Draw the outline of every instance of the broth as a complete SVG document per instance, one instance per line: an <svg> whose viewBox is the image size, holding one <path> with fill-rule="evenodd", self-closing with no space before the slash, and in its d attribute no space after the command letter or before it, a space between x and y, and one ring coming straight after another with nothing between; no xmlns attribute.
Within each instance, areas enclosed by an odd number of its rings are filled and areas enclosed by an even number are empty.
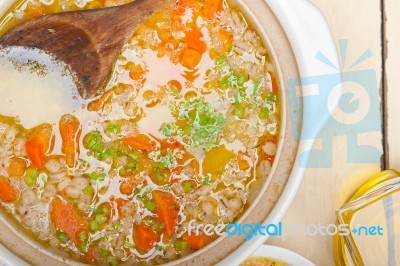
<svg viewBox="0 0 400 266"><path fill-rule="evenodd" d="M6 211L15 218L44 245L60 249L76 260L99 265L158 264L181 258L211 243L217 236L208 236L202 232L198 235L188 234L188 224L228 224L236 221L248 206L249 193L262 177L268 175L275 157L279 132L279 98L276 77L270 57L261 39L239 10L220 0L179 0L166 9L156 13L139 27L127 44L115 64L113 72L106 86L100 89L95 99L85 101L71 97L73 103L79 102L79 109L67 109L52 113L57 117L42 121L29 120L25 107L18 108L16 113L5 106L0 117L0 159L1 165L0 188L0 202ZM48 13L81 9L96 8L125 3L124 1L56 1L47 4L39 1L20 1L2 19L0 33L25 20ZM26 100L26 92L9 95L16 101ZM55 84L57 92L63 91L61 84ZM57 98L46 97L46 101L54 102ZM24 70L16 75L31 75Z"/></svg>

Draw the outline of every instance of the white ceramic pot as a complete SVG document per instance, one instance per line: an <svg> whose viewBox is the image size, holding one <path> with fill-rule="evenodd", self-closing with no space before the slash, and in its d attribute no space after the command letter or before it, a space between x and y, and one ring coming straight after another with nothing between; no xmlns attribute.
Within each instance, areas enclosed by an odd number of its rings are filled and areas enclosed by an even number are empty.
<svg viewBox="0 0 400 266"><path fill-rule="evenodd" d="M309 76L321 74L321 68L315 65L311 60L320 47L324 47L326 54L337 60L336 52L328 29L325 22L316 9L304 0L236 0L237 5L241 8L262 36L272 55L279 78L282 107L280 140L277 154L270 175L264 178L262 185L251 192L253 196L249 207L238 222L243 223L255 224L259 222L268 223L278 222L282 217L293 199L301 180L304 170L297 163L298 151L311 149L312 141L302 142L294 137L293 131L301 131L304 108L318 111L319 106L302 106L302 97L296 99L297 112L288 112L288 99L285 84L288 79L297 79L301 76ZM0 261L7 265L21 265L25 262L36 265L80 265L76 261L66 258L59 252L50 250L35 241L22 231L12 219L5 215L0 215L0 241L6 248L0 247ZM182 259L175 261L169 264L194 265L210 265L218 263L222 265L234 265L239 263L244 259L266 240L266 236L256 236L250 241L246 241L244 237L224 235L206 247ZM0 1L0 17L13 4L14 0ZM316 134L322 126L324 121L317 121L315 129ZM306 24L311 18L312 24Z"/></svg>

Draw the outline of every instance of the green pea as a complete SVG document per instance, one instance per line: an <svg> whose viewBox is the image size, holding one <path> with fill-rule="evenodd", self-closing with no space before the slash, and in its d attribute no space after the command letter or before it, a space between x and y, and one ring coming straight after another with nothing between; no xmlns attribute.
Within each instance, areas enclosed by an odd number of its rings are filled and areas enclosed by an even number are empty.
<svg viewBox="0 0 400 266"><path fill-rule="evenodd" d="M69 238L64 232L60 231L56 231L56 237L61 241L59 242L66 243L69 241Z"/></svg>
<svg viewBox="0 0 400 266"><path fill-rule="evenodd" d="M152 212L155 211L156 207L155 203L151 202L152 201L147 201L145 204L145 208L150 211Z"/></svg>
<svg viewBox="0 0 400 266"><path fill-rule="evenodd" d="M99 224L101 224L107 221L107 219L106 215L102 214L97 214L95 217L95 221Z"/></svg>
<svg viewBox="0 0 400 266"><path fill-rule="evenodd" d="M94 220L90 222L89 225L91 231L95 231L98 230L98 223Z"/></svg>
<svg viewBox="0 0 400 266"><path fill-rule="evenodd" d="M175 239L174 245L175 249L180 250L187 250L188 248L188 242L185 240L181 239L177 239L176 241Z"/></svg>

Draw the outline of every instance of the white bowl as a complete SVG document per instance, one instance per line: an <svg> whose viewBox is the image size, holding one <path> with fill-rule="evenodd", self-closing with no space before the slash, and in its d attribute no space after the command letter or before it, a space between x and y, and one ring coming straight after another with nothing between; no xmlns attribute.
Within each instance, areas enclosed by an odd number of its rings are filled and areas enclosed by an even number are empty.
<svg viewBox="0 0 400 266"><path fill-rule="evenodd" d="M250 257L263 257L276 260L282 262L286 263L290 265L299 266L314 266L316 265L298 254L286 249L274 246L268 245L263 245L258 248L257 249Z"/></svg>

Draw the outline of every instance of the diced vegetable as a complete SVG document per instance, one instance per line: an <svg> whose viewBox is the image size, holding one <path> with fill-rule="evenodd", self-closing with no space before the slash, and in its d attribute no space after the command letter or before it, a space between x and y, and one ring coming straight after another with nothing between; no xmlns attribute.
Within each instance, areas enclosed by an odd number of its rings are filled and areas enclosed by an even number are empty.
<svg viewBox="0 0 400 266"><path fill-rule="evenodd" d="M121 194L128 195L132 194L132 193L136 186L137 185L134 179L128 177L121 180L120 181L120 190Z"/></svg>
<svg viewBox="0 0 400 266"><path fill-rule="evenodd" d="M198 250L209 244L211 241L212 243L213 238L210 236L203 234L201 234L197 235L193 233L190 235L188 234L184 235L184 239L188 241L188 244L190 248L194 250Z"/></svg>
<svg viewBox="0 0 400 266"><path fill-rule="evenodd" d="M124 138L123 141L124 143L134 150L138 150L144 152L148 152L154 149L155 148L155 144L154 143L148 136L143 134L138 134L140 135Z"/></svg>
<svg viewBox="0 0 400 266"><path fill-rule="evenodd" d="M175 249L179 251L186 250L187 250L189 246L188 247L188 242L186 240L182 239L177 239L176 241L175 239L174 245Z"/></svg>
<svg viewBox="0 0 400 266"><path fill-rule="evenodd" d="M188 47L193 49L199 52L199 53L203 53L205 52L207 48L205 44L201 39L203 36L199 29L195 28L193 28L187 32L184 41L188 46Z"/></svg>
<svg viewBox="0 0 400 266"><path fill-rule="evenodd" d="M109 263L109 266L117 266L118 265L118 261L114 258L112 258Z"/></svg>
<svg viewBox="0 0 400 266"><path fill-rule="evenodd" d="M90 247L82 258L83 262L90 264L93 264L96 260L96 255L95 257L96 252L96 248L92 247Z"/></svg>
<svg viewBox="0 0 400 266"><path fill-rule="evenodd" d="M180 63L181 63L181 65L189 69L193 69L198 65L200 61L202 56L201 53L196 50L189 48L188 48L183 49L183 50Z"/></svg>
<svg viewBox="0 0 400 266"><path fill-rule="evenodd" d="M147 252L152 248L153 248L156 242L159 241L159 235L151 229L145 225L144 224L134 225L133 237L134 241L136 247L141 250Z"/></svg>
<svg viewBox="0 0 400 266"><path fill-rule="evenodd" d="M98 224L102 224L107 221L107 216L103 214L96 214L95 219L95 220Z"/></svg>
<svg viewBox="0 0 400 266"><path fill-rule="evenodd" d="M116 155L117 149L113 147L107 148L103 140L101 133L98 131L92 131L85 136L83 140L83 146L87 149L93 152L94 157L95 157L100 160L105 160L110 157Z"/></svg>
<svg viewBox="0 0 400 266"><path fill-rule="evenodd" d="M185 193L191 193L194 189L196 187L196 183L194 181L188 180L189 181L185 181L182 183L182 187Z"/></svg>
<svg viewBox="0 0 400 266"><path fill-rule="evenodd" d="M98 228L98 223L94 220L90 222L89 225L91 231L96 231Z"/></svg>
<svg viewBox="0 0 400 266"><path fill-rule="evenodd" d="M138 80L142 79L146 72L142 67L143 66L132 63L128 63L127 66L128 71L129 69L129 74L130 78L134 80Z"/></svg>
<svg viewBox="0 0 400 266"><path fill-rule="evenodd" d="M168 178L165 173L164 167L160 165L157 165L152 168L151 177L153 182L158 185L164 185L168 182Z"/></svg>
<svg viewBox="0 0 400 266"><path fill-rule="evenodd" d="M117 221L113 223L113 228L118 230L122 228L122 224L121 220L117 220Z"/></svg>
<svg viewBox="0 0 400 266"><path fill-rule="evenodd" d="M88 108L89 111L98 111L103 108L104 105L112 99L113 95L113 90L109 90L103 93L101 97L89 103L87 108Z"/></svg>
<svg viewBox="0 0 400 266"><path fill-rule="evenodd" d="M150 228L155 232L159 233L160 232L164 229L165 225L165 224L160 222L153 218L147 218L144 220L144 224Z"/></svg>
<svg viewBox="0 0 400 266"><path fill-rule="evenodd" d="M165 225L163 232L166 238L170 238L174 233L178 217L178 211L179 209L176 201L173 195L169 193L156 190L152 192L153 200L156 206L156 213L160 222L164 223Z"/></svg>
<svg viewBox="0 0 400 266"><path fill-rule="evenodd" d="M85 186L82 191L85 195L89 195L87 196L93 195L94 191L93 187L89 185L87 186Z"/></svg>
<svg viewBox="0 0 400 266"><path fill-rule="evenodd" d="M260 119L267 119L269 116L269 109L265 107L263 107L259 113L258 116Z"/></svg>
<svg viewBox="0 0 400 266"><path fill-rule="evenodd" d="M86 174L89 179L97 181L102 182L106 179L107 175L105 173L101 173L91 172Z"/></svg>
<svg viewBox="0 0 400 266"><path fill-rule="evenodd" d="M10 159L10 163L9 165L8 172L9 176L17 177L21 177L24 175L26 168L26 162L24 159L16 157L14 157Z"/></svg>
<svg viewBox="0 0 400 266"><path fill-rule="evenodd" d="M110 252L108 252L110 251L103 248L99 248L98 251L98 256L99 254L100 258L104 258L108 256Z"/></svg>
<svg viewBox="0 0 400 266"><path fill-rule="evenodd" d="M42 124L32 130L30 135L25 143L25 147L26 153L29 159L33 166L37 167L39 169L43 169L46 161L46 153L50 151L52 145L52 141L53 135L52 126L48 124Z"/></svg>
<svg viewBox="0 0 400 266"><path fill-rule="evenodd" d="M56 231L56 236L60 241L62 243L67 243L69 241L69 237L63 232L59 230Z"/></svg>
<svg viewBox="0 0 400 266"><path fill-rule="evenodd" d="M128 202L128 200L120 198L116 198L115 200L114 198L113 205L115 210L119 212L117 213L121 213L121 210L124 205L124 204Z"/></svg>
<svg viewBox="0 0 400 266"><path fill-rule="evenodd" d="M225 67L226 65L226 56L221 56L217 58L216 61L216 66L221 69Z"/></svg>
<svg viewBox="0 0 400 266"><path fill-rule="evenodd" d="M111 124L107 126L107 131L118 134L122 132L122 129L121 125L117 124Z"/></svg>
<svg viewBox="0 0 400 266"><path fill-rule="evenodd" d="M170 80L167 84L169 88L172 93L172 94L176 95L180 93L182 90L182 85L179 81L175 80Z"/></svg>
<svg viewBox="0 0 400 266"><path fill-rule="evenodd" d="M34 18L39 17L45 15L45 8L43 6L39 5L32 4L28 4L26 9L25 11L26 15L30 18Z"/></svg>
<svg viewBox="0 0 400 266"><path fill-rule="evenodd" d="M215 17L216 13L222 9L222 0L205 0L205 3L203 8L202 11L204 17L211 20L212 19Z"/></svg>
<svg viewBox="0 0 400 266"><path fill-rule="evenodd" d="M5 177L1 176L0 177L0 201L6 202L10 202L16 200L18 196L18 191L9 183Z"/></svg>
<svg viewBox="0 0 400 266"><path fill-rule="evenodd" d="M221 29L218 33L218 38L221 43L221 49L224 49L220 52L227 52L230 50L231 50L233 43L233 35L234 34L230 33L224 29Z"/></svg>
<svg viewBox="0 0 400 266"><path fill-rule="evenodd" d="M77 245L81 245L81 241L79 235L82 231L87 232L89 231L89 226L88 222L81 214L77 208L72 205L68 203L64 203L61 199L55 197L51 203L50 210L50 214L51 220L56 228L62 231L70 239Z"/></svg>
<svg viewBox="0 0 400 266"><path fill-rule="evenodd" d="M26 172L25 178L25 182L28 186L32 187L36 185L38 180L39 175L39 171L37 169L33 168L28 168Z"/></svg>
<svg viewBox="0 0 400 266"><path fill-rule="evenodd" d="M152 212L156 210L156 206L154 202L150 201L147 201L144 206L146 209Z"/></svg>
<svg viewBox="0 0 400 266"><path fill-rule="evenodd" d="M246 170L250 168L250 166L249 161L244 158L244 156L240 156L238 157L238 161L239 169L242 170Z"/></svg>
<svg viewBox="0 0 400 266"><path fill-rule="evenodd" d="M69 167L74 167L77 158L79 154L79 140L81 132L81 128L79 120L74 116L68 114L61 117L59 124L59 128L62 140L62 153L65 154L66 162Z"/></svg>

